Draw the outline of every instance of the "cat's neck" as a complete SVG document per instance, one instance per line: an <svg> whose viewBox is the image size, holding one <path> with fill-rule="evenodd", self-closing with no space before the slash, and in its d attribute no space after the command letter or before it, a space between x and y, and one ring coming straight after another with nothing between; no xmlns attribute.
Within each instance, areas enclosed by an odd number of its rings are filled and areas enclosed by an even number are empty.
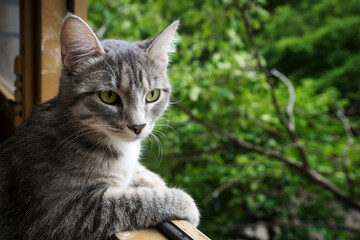
<svg viewBox="0 0 360 240"><path fill-rule="evenodd" d="M120 139L110 138L109 142L112 146L114 148L118 151L119 155L118 159L109 162L108 164L109 170L108 168L109 173L113 174L118 176L121 182L126 185L130 184L135 168L138 163L139 158L141 151L141 140L130 142L124 141Z"/></svg>
<svg viewBox="0 0 360 240"><path fill-rule="evenodd" d="M118 151L120 156L119 158L134 159L132 160L137 161L139 157L141 148L141 140L134 141L130 142L119 139L111 138L110 137L109 142L117 151Z"/></svg>

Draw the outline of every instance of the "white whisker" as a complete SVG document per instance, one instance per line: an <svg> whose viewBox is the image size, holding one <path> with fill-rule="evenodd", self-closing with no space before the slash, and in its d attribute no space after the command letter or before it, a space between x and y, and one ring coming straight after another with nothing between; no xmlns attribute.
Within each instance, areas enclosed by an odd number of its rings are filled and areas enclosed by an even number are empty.
<svg viewBox="0 0 360 240"><path fill-rule="evenodd" d="M160 160L160 164L162 159L163 153L163 148L161 142L157 136L156 133L152 132L154 133L151 133L151 136L156 140L158 147L158 157Z"/></svg>
<svg viewBox="0 0 360 240"><path fill-rule="evenodd" d="M183 99L181 99L177 101L171 101L170 100L169 105L174 105L179 103L183 101Z"/></svg>

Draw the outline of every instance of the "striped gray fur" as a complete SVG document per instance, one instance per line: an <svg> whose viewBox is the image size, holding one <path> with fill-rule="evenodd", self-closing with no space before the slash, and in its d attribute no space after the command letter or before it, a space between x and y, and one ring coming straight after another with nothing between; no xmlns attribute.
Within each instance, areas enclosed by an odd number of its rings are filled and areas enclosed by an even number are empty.
<svg viewBox="0 0 360 240"><path fill-rule="evenodd" d="M29 118L14 136L0 146L0 239L8 240L17 239L37 240L46 239L105 239L117 232L125 230L153 227L162 222L173 219L186 219L196 226L199 221L199 212L192 198L182 190L169 188L159 176L142 166L138 160L140 153L141 141L151 133L156 120L167 108L171 91L170 83L166 73L168 62L168 56L178 22L173 23L154 38L138 42L128 42L120 40L107 40L100 42L90 28L80 18L70 15L65 18L60 35L63 65L58 96L51 100L36 107ZM119 100L110 105L100 100L100 92L110 90L119 95ZM155 89L160 89L160 98L154 102L145 101L146 94ZM129 126L136 126L146 124L139 134Z"/></svg>

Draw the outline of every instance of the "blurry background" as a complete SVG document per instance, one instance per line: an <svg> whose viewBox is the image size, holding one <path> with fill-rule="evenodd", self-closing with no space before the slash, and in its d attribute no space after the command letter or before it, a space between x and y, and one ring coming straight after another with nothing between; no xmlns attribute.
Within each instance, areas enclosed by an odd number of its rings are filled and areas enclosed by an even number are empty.
<svg viewBox="0 0 360 240"><path fill-rule="evenodd" d="M158 128L144 146L143 163L165 178L170 186L183 188L195 198L202 213L201 230L214 239L360 239L360 143L359 139L360 125L360 2L356 0L305 0L299 1L277 0L254 0L250 1L210 0L176 1L160 0L155 1L106 0L102 1L88 0L88 20L100 38L112 38L136 41L152 37L173 21L179 18L181 22L178 32L178 51L174 54L169 74L173 87L172 104L166 115L159 120Z"/></svg>

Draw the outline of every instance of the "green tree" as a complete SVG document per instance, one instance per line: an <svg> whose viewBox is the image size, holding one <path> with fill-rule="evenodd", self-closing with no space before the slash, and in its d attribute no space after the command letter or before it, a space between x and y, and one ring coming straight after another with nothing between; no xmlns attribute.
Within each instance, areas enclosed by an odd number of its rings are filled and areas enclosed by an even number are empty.
<svg viewBox="0 0 360 240"><path fill-rule="evenodd" d="M271 12L271 21L267 22L259 33L258 42L270 66L279 69L290 77L296 82L300 82L303 78L316 78L316 83L315 87L318 92L329 87L336 87L341 94L341 96L349 99L351 104L346 111L352 115L359 115L360 93L359 83L360 79L360 32L356 30L360 24L360 3L356 0L350 0L345 2L337 0L324 0L320 1L307 0L303 1L277 1L277 4L273 4L268 7Z"/></svg>

